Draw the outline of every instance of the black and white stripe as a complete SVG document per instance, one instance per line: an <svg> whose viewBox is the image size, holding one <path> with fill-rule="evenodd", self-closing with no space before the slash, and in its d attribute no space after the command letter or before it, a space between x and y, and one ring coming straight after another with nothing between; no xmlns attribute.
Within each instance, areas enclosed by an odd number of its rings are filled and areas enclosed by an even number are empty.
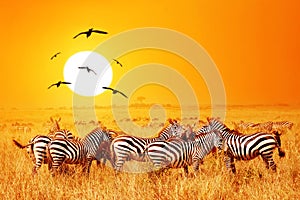
<svg viewBox="0 0 300 200"><path fill-rule="evenodd" d="M95 159L96 153L100 145L103 141L107 141L111 139L111 137L108 130L104 130L100 128L96 128L83 138L79 140L70 140L63 138L56 138L52 140L49 144L49 151L52 162L52 173L55 174L57 170L63 163L70 164L81 164L83 167L83 171L89 173L91 164L93 159Z"/></svg>
<svg viewBox="0 0 300 200"><path fill-rule="evenodd" d="M221 133L225 141L226 141L224 149L226 167L234 173L236 172L234 161L234 159L239 160L250 160L255 158L260 155L264 161L268 169L270 168L276 172L276 165L273 159L273 152L275 148L278 148L279 156L284 158L285 153L281 148L281 143L280 136L277 131L274 133L275 135L268 133L263 133L261 132L253 134L245 135L239 135L233 134L231 130L227 127L220 121L217 119L209 119L209 127L203 127L204 129L213 130L219 130Z"/></svg>
<svg viewBox="0 0 300 200"><path fill-rule="evenodd" d="M33 175L34 173L35 175L42 165L43 164L48 164L48 168L50 169L51 167L51 163L47 157L47 151L48 145L52 139L56 138L60 138L73 139L74 137L70 131L66 130L59 130L54 133L50 133L48 136L42 135L38 135L30 139L27 145L23 145L18 142L15 140L13 140L14 144L20 148L23 149L23 148L27 148L27 152L34 164L32 171Z"/></svg>
<svg viewBox="0 0 300 200"><path fill-rule="evenodd" d="M148 144L146 148L146 152L150 160L154 165L155 169L172 168L183 168L187 176L188 173L188 166L193 165L194 171L196 173L199 169L199 165L202 161L205 156L211 152L214 147L222 150L223 145L223 141L222 136L219 131L214 131L205 134L201 134L196 136L194 140L190 141L186 141L181 139L172 139L164 141L158 141Z"/></svg>
<svg viewBox="0 0 300 200"><path fill-rule="evenodd" d="M168 121L171 123L159 133L158 137L150 138L145 138L127 135L119 136L115 138L112 142L111 146L112 158L112 162L116 171L120 171L124 165L125 161L130 160L130 159L140 161L144 161L144 152L146 145L150 143L155 141L166 140L171 137L174 136L181 136L183 133L183 129L180 124L176 121Z"/></svg>

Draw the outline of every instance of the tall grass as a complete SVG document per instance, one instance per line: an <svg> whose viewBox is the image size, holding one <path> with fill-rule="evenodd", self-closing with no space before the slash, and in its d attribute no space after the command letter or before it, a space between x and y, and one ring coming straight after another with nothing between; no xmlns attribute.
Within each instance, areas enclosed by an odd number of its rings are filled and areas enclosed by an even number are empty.
<svg viewBox="0 0 300 200"><path fill-rule="evenodd" d="M42 111L38 110L29 112L7 111L0 121L8 125L0 131L2 135L0 142L0 164L1 168L0 175L0 199L299 199L300 179L300 149L299 145L300 139L299 113L300 109L296 108L266 107L253 108L249 107L245 108L234 107L228 109L225 123L230 126L230 122L242 120L255 122L289 120L296 124L292 130L281 136L283 148L287 157L280 159L276 150L274 158L278 168L275 173L266 169L263 162L260 158L245 162L236 162L237 174L233 175L228 173L223 162L223 155L221 154L216 157L210 155L205 158L204 164L200 166L201 172L193 176L185 177L182 169L172 169L159 176L145 173L122 173L115 176L114 172L109 166L103 169L97 167L94 162L89 176L84 176L76 166L71 166L71 173L52 177L44 165L40 170L38 176L32 177L31 172L33 165L25 150L20 150L12 144L12 137L25 144L33 136L47 131L43 124L51 115L55 115L59 111ZM21 133L11 133L10 124L18 120L34 123L33 131L25 135ZM63 126L68 127L76 132L73 124L70 110L66 110L59 113L62 118ZM102 121L109 128L118 129L109 115ZM127 162L125 168L136 167L137 162ZM144 117L144 112L140 112L140 117ZM103 113L98 112L99 119ZM172 112L176 117L180 114Z"/></svg>

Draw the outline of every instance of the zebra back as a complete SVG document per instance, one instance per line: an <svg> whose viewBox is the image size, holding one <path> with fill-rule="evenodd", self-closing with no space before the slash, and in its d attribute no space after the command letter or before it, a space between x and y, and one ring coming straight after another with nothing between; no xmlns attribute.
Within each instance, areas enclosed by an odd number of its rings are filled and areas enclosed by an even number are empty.
<svg viewBox="0 0 300 200"><path fill-rule="evenodd" d="M76 138L75 137L70 131L66 129L61 129L63 130L59 130L53 133L54 134L49 134L48 137L50 137L51 139L58 138L62 138L71 140Z"/></svg>
<svg viewBox="0 0 300 200"><path fill-rule="evenodd" d="M234 158L238 159L247 160L253 159L259 155L261 155L265 160L269 160L272 156L274 148L278 147L279 151L279 154L283 155L282 151L280 147L280 140L279 136L275 137L277 132L276 131L275 136L271 133L258 132L253 134L245 135L239 135L235 134L224 124L220 121L215 119L211 119L209 123L212 129L220 131L223 137L226 141L226 149L228 149Z"/></svg>
<svg viewBox="0 0 300 200"><path fill-rule="evenodd" d="M148 157L157 169L158 168L164 167L171 168L179 168L184 167L187 174L187 166L193 164L196 172L198 170L200 161L215 147L219 148L219 149L223 147L223 142L221 134L217 131L213 131L209 133L196 136L195 141L186 141L179 138L172 138L168 140L164 141L158 141L148 144L145 150Z"/></svg>

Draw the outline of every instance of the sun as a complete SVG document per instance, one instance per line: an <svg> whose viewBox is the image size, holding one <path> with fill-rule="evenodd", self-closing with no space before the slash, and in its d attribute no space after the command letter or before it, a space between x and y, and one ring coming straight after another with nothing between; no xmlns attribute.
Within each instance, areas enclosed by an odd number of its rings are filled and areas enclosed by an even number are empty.
<svg viewBox="0 0 300 200"><path fill-rule="evenodd" d="M96 96L100 94L105 91L102 87L110 85L113 77L112 67L106 58L98 53L91 51L82 51L72 55L65 64L64 69L64 80L73 83L67 86L75 93L82 96Z"/></svg>

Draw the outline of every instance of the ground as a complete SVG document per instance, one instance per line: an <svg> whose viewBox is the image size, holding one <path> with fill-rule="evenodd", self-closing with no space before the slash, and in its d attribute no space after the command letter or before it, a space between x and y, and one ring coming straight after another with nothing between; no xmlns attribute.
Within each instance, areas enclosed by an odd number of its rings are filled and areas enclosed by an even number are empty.
<svg viewBox="0 0 300 200"><path fill-rule="evenodd" d="M276 174L265 168L263 161L259 158L249 161L236 161L237 174L233 175L227 172L223 160L223 154L215 156L209 155L204 160L204 164L200 166L201 172L195 176L184 177L182 169L173 169L166 172L159 177L145 173L123 173L115 175L109 164L103 169L97 167L94 162L89 177L81 175L80 170L72 165L73 172L67 175L52 177L44 165L37 176L32 177L31 170L33 165L25 150L21 150L12 144L12 138L24 144L32 137L38 134L46 134L48 130L48 123L49 117L61 117L61 127L72 130L76 136L91 130L97 124L85 119L86 109L79 110L79 116L75 120L72 108L53 108L29 110L2 108L0 129L2 136L0 142L1 156L0 199L138 199L273 199L299 199L300 179L300 150L299 146L300 138L300 128L299 124L300 116L300 107L284 105L275 105L273 106L227 106L225 124L233 128L232 122L246 121L251 122L281 121L286 120L294 123L293 128L281 135L283 149L287 157L280 159L276 150L274 154L274 159L278 167ZM146 127L151 118L149 114L149 106L129 108L131 119L126 116L121 119L114 119L110 107L101 107L94 109L98 119L105 126L110 129L121 131L118 127L116 121L120 120L129 126L133 123L138 126ZM209 107L200 108L200 116L191 108L189 115L182 119L185 123L194 124L200 119L205 121L207 116L210 116L211 111ZM181 109L169 106L165 116L181 119ZM17 122L31 127L27 133L23 129L17 130L11 125ZM163 125L159 118L153 119L153 133ZM128 170L139 166L136 162L129 162L123 167ZM117 112L125 112L123 108L116 108ZM82 123L75 128L75 123Z"/></svg>

